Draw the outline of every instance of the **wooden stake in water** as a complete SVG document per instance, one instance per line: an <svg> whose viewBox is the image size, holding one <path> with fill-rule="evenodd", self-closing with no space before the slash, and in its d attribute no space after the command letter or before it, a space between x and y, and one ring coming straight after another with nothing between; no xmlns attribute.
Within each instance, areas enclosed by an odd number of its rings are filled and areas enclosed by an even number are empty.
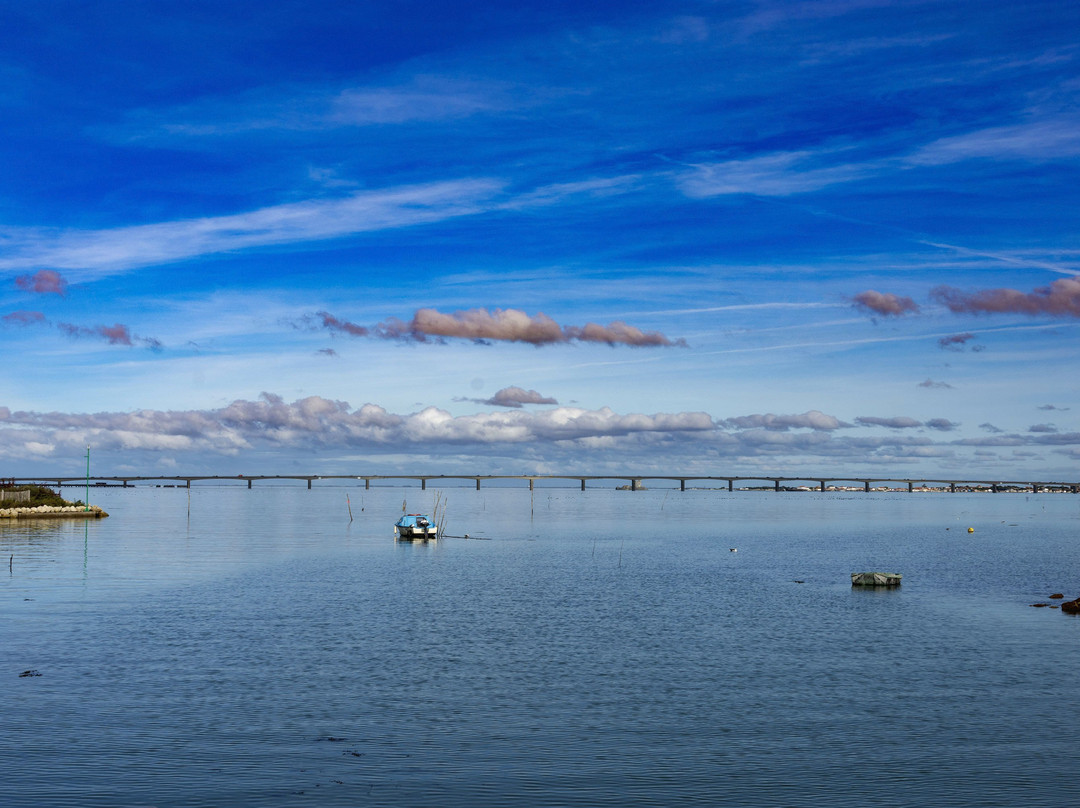
<svg viewBox="0 0 1080 808"><path fill-rule="evenodd" d="M86 458L87 462L86 471L86 490L85 494L86 498L84 505L84 511L89 511L89 483L90 461L90 446L88 443L87 447Z"/></svg>
<svg viewBox="0 0 1080 808"><path fill-rule="evenodd" d="M351 523L353 521L353 517L351 509L351 504L348 493L346 497L347 499L347 503L350 520Z"/></svg>

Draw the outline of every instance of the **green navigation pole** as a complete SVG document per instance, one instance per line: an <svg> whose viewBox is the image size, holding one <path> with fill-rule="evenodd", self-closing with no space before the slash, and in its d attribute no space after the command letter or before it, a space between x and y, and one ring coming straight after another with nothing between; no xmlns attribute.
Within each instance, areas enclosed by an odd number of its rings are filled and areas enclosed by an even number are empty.
<svg viewBox="0 0 1080 808"><path fill-rule="evenodd" d="M84 511L89 511L89 482L90 460L90 446L88 443L86 457L87 462L86 473L86 491L84 505Z"/></svg>

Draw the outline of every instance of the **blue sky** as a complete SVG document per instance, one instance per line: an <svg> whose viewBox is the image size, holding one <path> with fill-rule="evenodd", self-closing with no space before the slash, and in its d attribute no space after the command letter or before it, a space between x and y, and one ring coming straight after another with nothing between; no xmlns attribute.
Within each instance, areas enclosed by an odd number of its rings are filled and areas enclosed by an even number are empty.
<svg viewBox="0 0 1080 808"><path fill-rule="evenodd" d="M291 2L2 2L0 13L0 331L5 369L0 387L0 474L77 474L90 443L97 473L541 473L832 474L1074 480L1080 477L1080 7L1070 3L893 2L889 1L569 3Z"/></svg>

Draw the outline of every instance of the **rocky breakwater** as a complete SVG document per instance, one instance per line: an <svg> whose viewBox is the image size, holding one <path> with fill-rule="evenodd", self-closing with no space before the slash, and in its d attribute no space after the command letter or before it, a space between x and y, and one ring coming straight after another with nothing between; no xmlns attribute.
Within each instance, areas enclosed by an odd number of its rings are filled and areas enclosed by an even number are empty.
<svg viewBox="0 0 1080 808"><path fill-rule="evenodd" d="M14 507L0 508L0 519L30 519L53 518L104 518L110 515L97 506L90 506L88 510L84 505L40 505L32 507Z"/></svg>

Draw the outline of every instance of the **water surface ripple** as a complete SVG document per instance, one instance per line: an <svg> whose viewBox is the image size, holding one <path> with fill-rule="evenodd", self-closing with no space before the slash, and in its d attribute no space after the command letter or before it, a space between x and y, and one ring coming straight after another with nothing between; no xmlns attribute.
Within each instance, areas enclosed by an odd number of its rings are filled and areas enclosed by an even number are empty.
<svg viewBox="0 0 1080 808"><path fill-rule="evenodd" d="M1055 591L1080 596L1080 497L1068 495L799 494L543 489L446 489L449 533L490 539L447 538L432 544L395 544L390 528L406 496L410 510L431 509L433 490L266 487L197 489L186 491L148 488L92 492L112 516L102 521L0 524L0 553L10 564L0 587L0 677L6 679L0 741L4 804L14 806L552 806L1002 806L1078 804L1073 738L1079 715L1074 674L1080 667L1080 621L1055 610L1029 608ZM852 589L849 573L875 569L905 574L899 591Z"/></svg>

